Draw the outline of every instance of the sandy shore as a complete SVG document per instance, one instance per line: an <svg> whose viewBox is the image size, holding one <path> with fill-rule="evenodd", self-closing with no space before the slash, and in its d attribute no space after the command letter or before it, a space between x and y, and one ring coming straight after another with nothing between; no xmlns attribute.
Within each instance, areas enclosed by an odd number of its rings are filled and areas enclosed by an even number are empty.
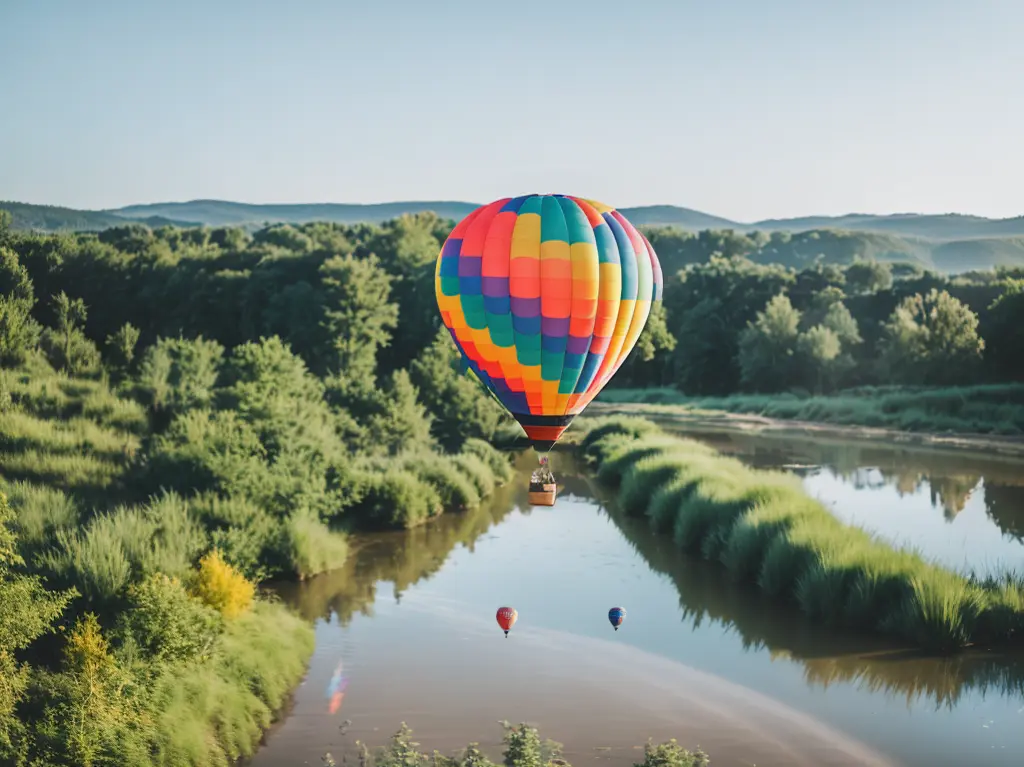
<svg viewBox="0 0 1024 767"><path fill-rule="evenodd" d="M693 410L682 406L639 403L609 403L593 402L587 409L587 415L597 416L620 415L641 416L664 423L726 431L750 432L863 441L950 450L967 450L1016 459L1024 457L1024 438L1018 437L968 433L946 434L901 431L893 429L803 421L775 419L755 415L713 411Z"/></svg>

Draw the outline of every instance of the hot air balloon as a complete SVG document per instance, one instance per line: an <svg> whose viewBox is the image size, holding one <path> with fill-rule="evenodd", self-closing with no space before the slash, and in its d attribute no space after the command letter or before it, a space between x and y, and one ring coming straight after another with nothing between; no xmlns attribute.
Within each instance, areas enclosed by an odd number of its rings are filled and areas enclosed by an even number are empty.
<svg viewBox="0 0 1024 767"><path fill-rule="evenodd" d="M625 609L621 607L614 607L609 610L608 619L616 631L625 619L626 613Z"/></svg>
<svg viewBox="0 0 1024 767"><path fill-rule="evenodd" d="M517 611L513 608L509 607L502 607L497 610L496 618L499 625L504 631L505 637L507 638L509 631L516 622L518 615Z"/></svg>
<svg viewBox="0 0 1024 767"><path fill-rule="evenodd" d="M529 195L502 199L476 209L456 225L441 249L435 271L435 291L442 319L473 374L520 423L537 452L548 452L572 421L604 387L629 355L646 323L653 302L661 300L663 283L660 263L650 243L614 208L592 200L562 195Z"/></svg>

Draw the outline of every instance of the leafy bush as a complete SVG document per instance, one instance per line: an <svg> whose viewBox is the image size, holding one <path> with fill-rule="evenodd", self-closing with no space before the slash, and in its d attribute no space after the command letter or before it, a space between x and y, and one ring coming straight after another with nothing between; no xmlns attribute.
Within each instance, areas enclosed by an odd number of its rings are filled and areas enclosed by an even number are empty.
<svg viewBox="0 0 1024 767"><path fill-rule="evenodd" d="M221 628L221 621L216 611L190 596L180 581L158 573L131 587L128 593L128 607L119 619L119 632L123 642L132 642L153 660L177 662L188 661L209 652Z"/></svg>
<svg viewBox="0 0 1024 767"><path fill-rule="evenodd" d="M435 489L408 471L402 470L392 471L382 474L373 474L369 477L361 498L354 511L358 519L365 525L384 529L411 528L442 512L441 498Z"/></svg>
<svg viewBox="0 0 1024 767"><path fill-rule="evenodd" d="M251 608L255 594L255 586L221 558L220 553L214 549L200 560L199 567L192 590L197 598L217 611L226 618L236 618Z"/></svg>

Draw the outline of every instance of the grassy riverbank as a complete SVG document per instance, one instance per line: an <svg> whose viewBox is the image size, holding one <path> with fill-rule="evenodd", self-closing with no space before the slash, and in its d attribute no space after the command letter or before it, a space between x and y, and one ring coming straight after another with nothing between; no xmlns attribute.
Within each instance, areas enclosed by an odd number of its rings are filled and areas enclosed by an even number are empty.
<svg viewBox="0 0 1024 767"><path fill-rule="evenodd" d="M0 231L0 653L0 764L89 767L102 764L226 765L252 750L289 691L300 682L313 642L308 623L275 605L250 598L260 581L303 579L345 565L353 531L415 528L447 511L475 509L513 473L507 459L486 442L502 417L499 406L462 375L448 331L435 332L436 306L418 286L430 286L443 234L428 215L379 227L315 225L258 232L132 228L66 238ZM248 592L246 606L231 605Z"/></svg>
<svg viewBox="0 0 1024 767"><path fill-rule="evenodd" d="M366 767L498 767L480 749L478 743L472 743L458 756L446 756L438 753L428 754L419 751L420 744L412 740L412 731L403 723L388 745L373 752L360 743L360 766ZM525 724L514 726L504 721L503 762L504 767L572 767L562 756L562 745L553 741L541 739L537 730ZM692 752L680 746L675 740L657 745L649 742L644 748L644 760L633 767L706 767L711 764L708 755L699 748ZM338 763L329 752L321 758L326 767L335 767Z"/></svg>
<svg viewBox="0 0 1024 767"><path fill-rule="evenodd" d="M666 387L645 389L612 389L603 391L596 401L605 404L642 404L651 406L650 413L662 411L718 411L761 416L774 419L893 429L912 432L983 434L1018 436L1024 435L1024 384L937 388L915 387L863 387L825 396L800 396L793 394L763 395L735 395L724 397L688 397L675 389Z"/></svg>
<svg viewBox="0 0 1024 767"><path fill-rule="evenodd" d="M827 624L891 635L930 651L951 652L970 645L1024 644L1024 580L1014 575L982 580L942 569L913 552L896 550L860 529L841 523L817 501L807 496L797 478L783 473L754 470L699 443L667 436L649 421L622 417L592 421L578 448L597 471L599 482L617 492L617 501L625 513L648 518L653 528L671 535L680 551L719 563L734 580L749 583L769 597L794 603L809 617Z"/></svg>

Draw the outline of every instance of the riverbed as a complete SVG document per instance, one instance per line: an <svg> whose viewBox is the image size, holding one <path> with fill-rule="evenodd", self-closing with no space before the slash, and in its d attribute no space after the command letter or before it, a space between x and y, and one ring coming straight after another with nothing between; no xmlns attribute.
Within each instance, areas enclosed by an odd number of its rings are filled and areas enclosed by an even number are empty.
<svg viewBox="0 0 1024 767"><path fill-rule="evenodd" d="M299 585L280 586L277 593L316 624L317 647L308 675L285 719L272 730L252 767L319 764L324 753L354 756L356 740L381 746L404 720L424 749L451 752L475 740L494 758L501 755L499 720L531 722L547 737L562 742L569 762L626 765L642 759L643 742L674 737L687 747L708 750L715 766L753 764L759 767L968 764L1019 767L1024 754L1024 657L972 654L950 659L926 659L875 639L845 636L807 625L799 616L731 586L715 566L681 557L668 541L608 506L564 454L554 454L555 471L565 487L554 508L530 508L524 493L531 456L520 457L520 477L477 512L444 517L419 530L361 538L345 568ZM751 435L692 433L756 466L794 471L835 514L895 541L911 542L946 565L979 569L1024 562L1024 465L972 455ZM514 605L520 618L506 639L494 620L496 608ZM606 611L617 604L628 610L624 626L613 632Z"/></svg>

